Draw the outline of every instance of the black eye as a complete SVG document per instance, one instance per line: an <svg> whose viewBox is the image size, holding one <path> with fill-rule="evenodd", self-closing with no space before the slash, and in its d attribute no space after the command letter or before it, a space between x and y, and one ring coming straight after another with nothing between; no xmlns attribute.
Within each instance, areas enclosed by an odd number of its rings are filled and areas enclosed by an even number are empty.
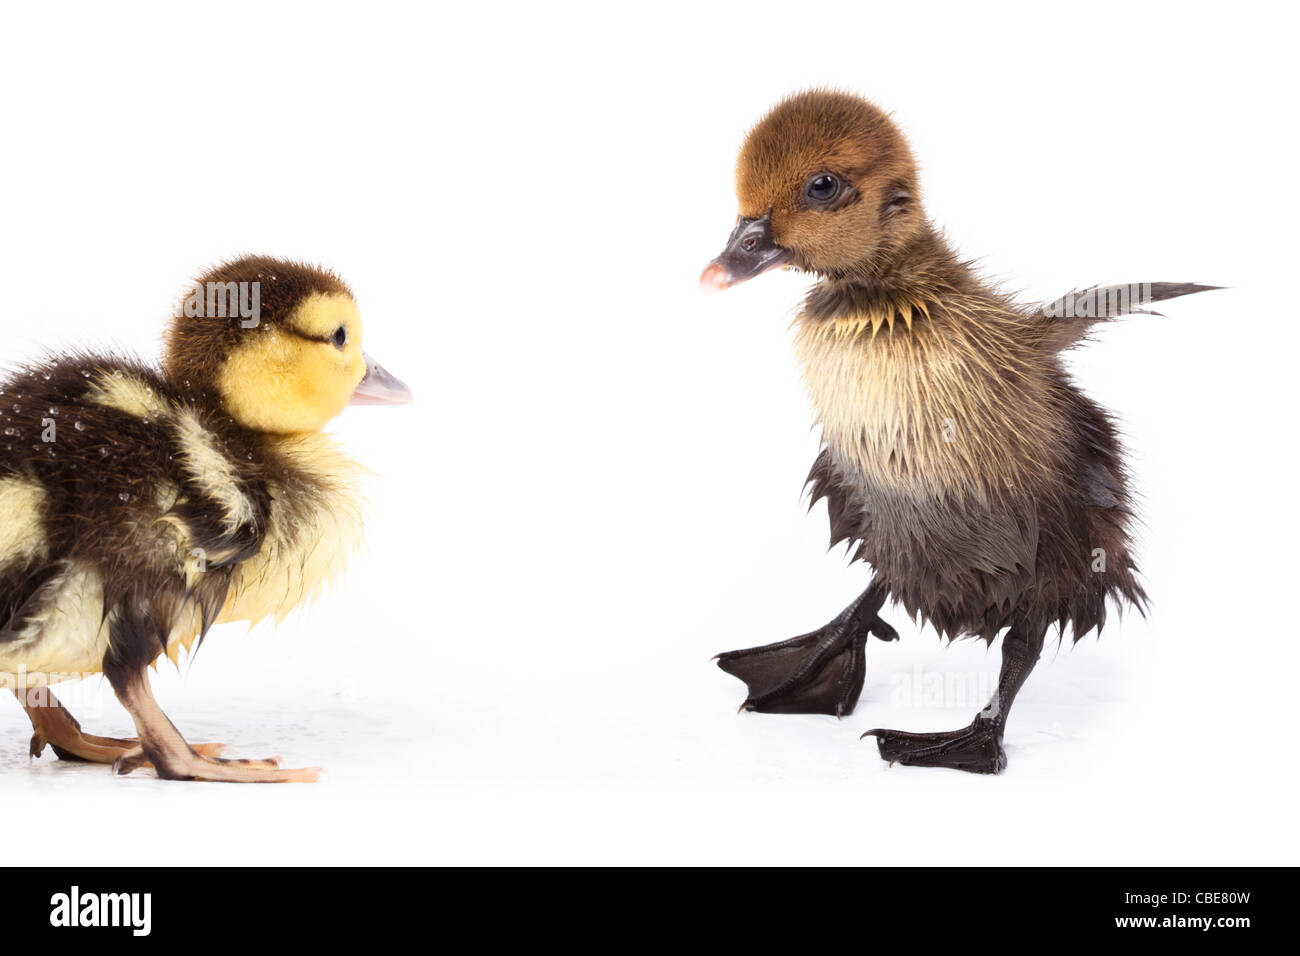
<svg viewBox="0 0 1300 956"><path fill-rule="evenodd" d="M341 326L333 332L332 341L335 347L342 350L348 342L348 332L346 326Z"/></svg>
<svg viewBox="0 0 1300 956"><path fill-rule="evenodd" d="M841 190L841 182L835 175L828 173L821 173L811 179L807 184L805 192L808 199L817 203L825 203L835 198Z"/></svg>

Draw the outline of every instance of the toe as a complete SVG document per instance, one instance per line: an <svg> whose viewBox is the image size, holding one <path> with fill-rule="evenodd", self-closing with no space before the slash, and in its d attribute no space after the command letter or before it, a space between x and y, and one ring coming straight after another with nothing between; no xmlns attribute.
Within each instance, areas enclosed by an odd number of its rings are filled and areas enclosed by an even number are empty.
<svg viewBox="0 0 1300 956"><path fill-rule="evenodd" d="M202 756L209 757L216 757L230 749L228 744L221 743L203 743L191 745L194 752Z"/></svg>

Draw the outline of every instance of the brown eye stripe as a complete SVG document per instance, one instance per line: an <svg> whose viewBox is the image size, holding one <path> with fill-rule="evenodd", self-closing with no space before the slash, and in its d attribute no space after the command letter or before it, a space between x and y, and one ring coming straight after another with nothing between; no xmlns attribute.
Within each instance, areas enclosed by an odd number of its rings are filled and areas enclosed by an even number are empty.
<svg viewBox="0 0 1300 956"><path fill-rule="evenodd" d="M323 337L314 336L296 329L285 327L285 331L294 336L304 340L319 343L333 345L334 332L328 335Z"/></svg>

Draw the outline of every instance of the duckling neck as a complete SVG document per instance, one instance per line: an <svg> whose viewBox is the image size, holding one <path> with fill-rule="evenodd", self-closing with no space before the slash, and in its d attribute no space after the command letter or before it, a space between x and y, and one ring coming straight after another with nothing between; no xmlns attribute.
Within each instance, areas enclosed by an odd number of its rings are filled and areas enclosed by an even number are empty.
<svg viewBox="0 0 1300 956"><path fill-rule="evenodd" d="M800 318L806 322L848 323L878 330L883 322L892 328L898 318L910 329L915 316L929 317L936 302L947 294L974 294L979 288L979 282L968 264L960 261L941 235L928 223L919 233L857 273L846 276L824 278L809 291Z"/></svg>

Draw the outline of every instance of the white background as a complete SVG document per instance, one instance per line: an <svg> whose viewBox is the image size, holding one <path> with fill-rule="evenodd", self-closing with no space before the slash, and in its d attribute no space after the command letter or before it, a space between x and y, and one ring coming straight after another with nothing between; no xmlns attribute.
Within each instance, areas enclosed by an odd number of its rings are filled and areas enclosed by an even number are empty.
<svg viewBox="0 0 1300 956"><path fill-rule="evenodd" d="M1294 23L1281 5L1091 4L1071 8L748 3L729 6L382 5L26 6L0 22L2 358L25 359L41 345L113 341L149 354L183 282L217 258L251 250L324 262L353 284L368 323L367 350L416 389L412 408L347 410L334 431L376 473L368 549L335 593L278 629L218 628L193 660L155 678L165 709L188 736L328 770L317 786L259 787L175 784L25 756L29 725L16 705L0 703L0 803L26 863L652 862L657 863L1295 863L1296 690ZM894 111L921 161L927 211L987 273L1034 300L1100 281L1191 280L1230 286L1112 326L1070 361L1083 388L1123 417L1144 518L1139 553L1154 611L1048 655L1023 692L1008 730L1009 771L997 778L885 766L860 732L877 725L933 730L964 725L982 701L906 699L904 691L949 674L990 678L999 658L979 644L946 645L894 612L902 643L870 645L868 685L852 718L736 716L744 687L708 662L714 652L781 639L823 624L866 585L868 570L828 551L824 504L805 515L799 489L819 445L790 348L789 320L808 278L780 273L704 300L695 279L733 224L733 159L747 127L785 93L823 83L858 91ZM64 693L89 730L128 732L130 722L101 680Z"/></svg>

